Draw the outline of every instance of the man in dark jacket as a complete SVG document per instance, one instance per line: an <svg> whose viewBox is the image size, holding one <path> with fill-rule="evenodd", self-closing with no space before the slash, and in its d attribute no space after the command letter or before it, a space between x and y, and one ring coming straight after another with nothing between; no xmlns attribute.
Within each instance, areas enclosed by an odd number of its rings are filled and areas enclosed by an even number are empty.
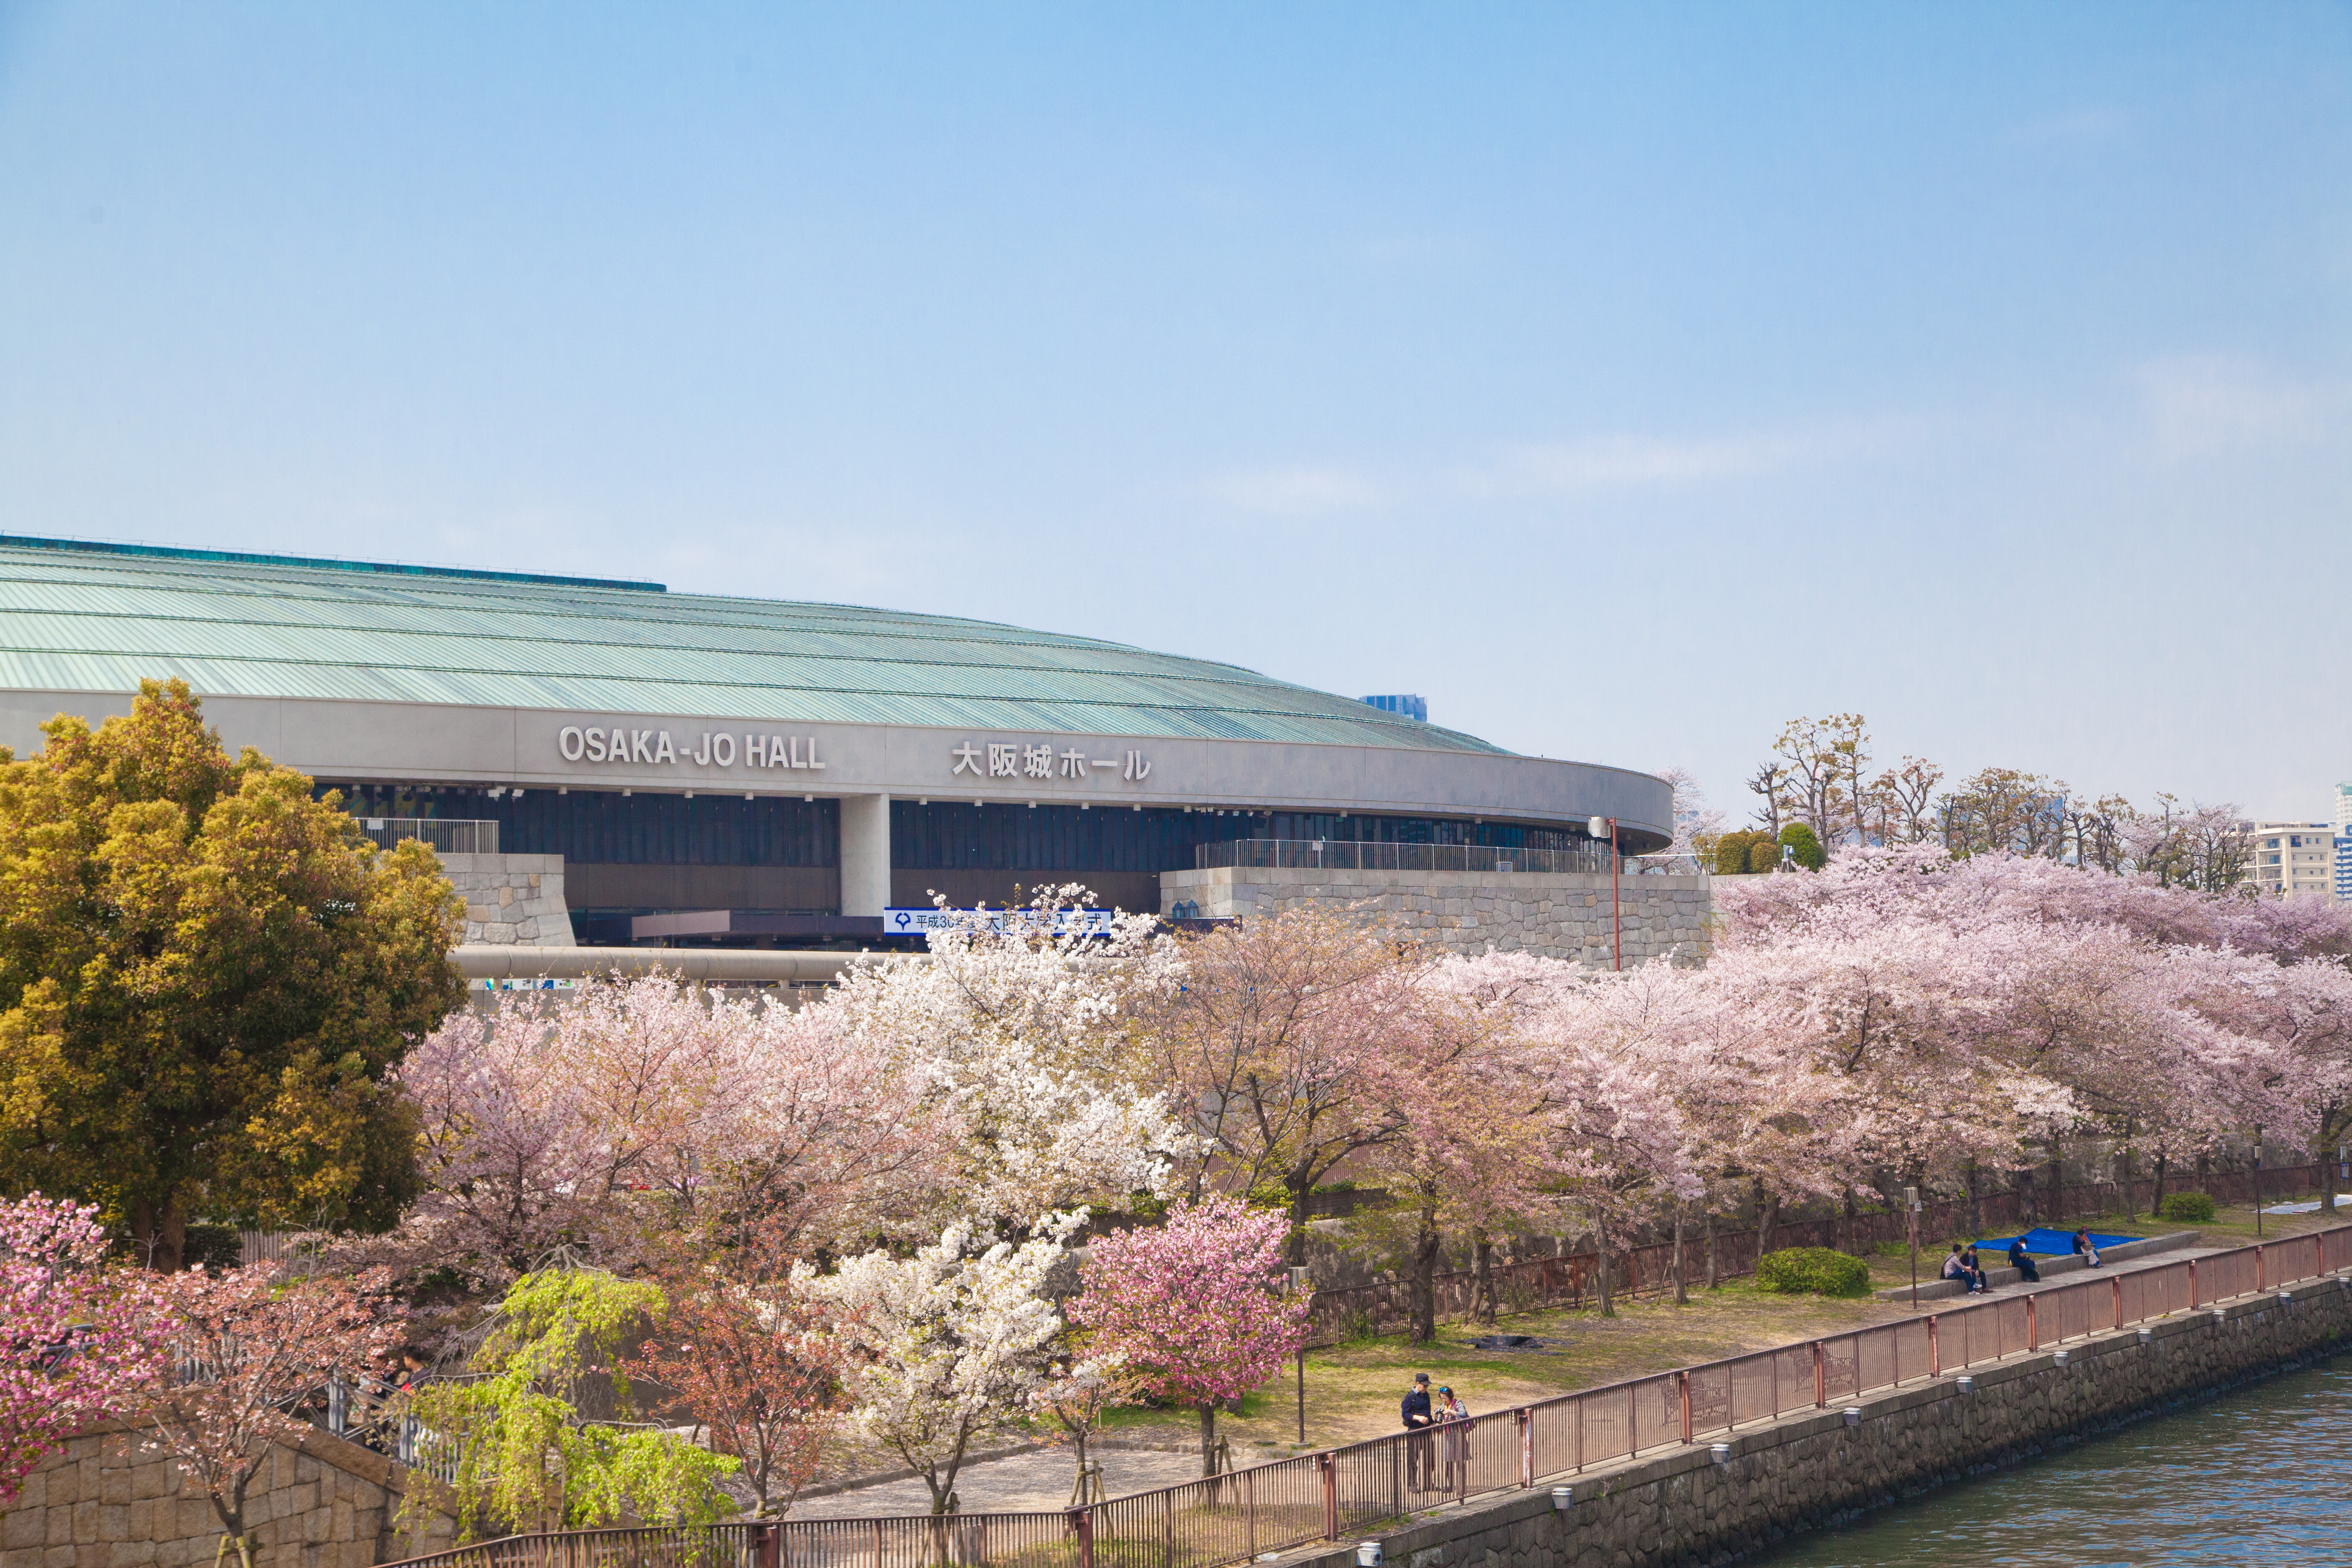
<svg viewBox="0 0 2352 1568"><path fill-rule="evenodd" d="M1402 1400L1401 1413L1407 1435L1407 1489L1419 1489L1434 1484L1432 1445L1429 1432L1434 1424L1430 1390L1430 1379L1427 1373L1415 1373L1412 1390Z"/></svg>

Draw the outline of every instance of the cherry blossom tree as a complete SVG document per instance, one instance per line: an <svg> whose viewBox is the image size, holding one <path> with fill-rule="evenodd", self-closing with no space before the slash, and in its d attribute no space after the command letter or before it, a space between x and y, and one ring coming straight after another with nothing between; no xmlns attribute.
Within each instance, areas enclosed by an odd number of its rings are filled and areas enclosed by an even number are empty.
<svg viewBox="0 0 2352 1568"><path fill-rule="evenodd" d="M1165 1097L1139 1082L1131 1037L1136 1008L1177 984L1173 944L1153 937L1151 916L1111 915L1102 936L1079 934L1090 905L1082 887L1045 888L1022 910L957 913L930 935L929 961L891 963L854 971L824 1005L846 1039L905 1064L920 1089L917 1115L940 1161L936 1182L919 1212L930 1227L967 1215L1002 1232L1045 1213L1081 1205L1122 1204L1130 1194L1164 1192L1171 1160L1190 1145Z"/></svg>
<svg viewBox="0 0 2352 1568"><path fill-rule="evenodd" d="M801 1251L857 1238L877 1215L905 1211L940 1184L934 1137L917 1114L927 1085L919 1064L850 1030L842 1013L821 1005L796 1010L698 989L661 975L585 985L573 994L504 993L490 1018L462 1013L413 1050L401 1079L418 1112L423 1194L404 1228L408 1254L429 1265L457 1267L500 1286L563 1247L571 1256L627 1264L749 1242L744 1226L756 1227L761 1247Z"/></svg>
<svg viewBox="0 0 2352 1568"><path fill-rule="evenodd" d="M289 1278L275 1266L257 1266L213 1274L201 1268L166 1279L158 1289L159 1328L173 1342L178 1363L153 1380L144 1409L146 1451L163 1453L205 1494L242 1568L253 1568L255 1543L245 1519L248 1489L275 1443L297 1441L309 1426L295 1411L322 1399L331 1380L355 1380L382 1366L401 1332L399 1308L383 1295L388 1276Z"/></svg>
<svg viewBox="0 0 2352 1568"><path fill-rule="evenodd" d="M1113 1408L1134 1402L1145 1391L1140 1376L1122 1352L1097 1350L1096 1335L1086 1329L1066 1329L1045 1380L1031 1394L1032 1408L1051 1417L1074 1451L1076 1469L1071 1501L1075 1507L1090 1500L1088 1441Z"/></svg>
<svg viewBox="0 0 2352 1568"><path fill-rule="evenodd" d="M1185 945L1181 983L1147 1019L1144 1028L1171 1101L1189 1112L1198 1152L1187 1173L1189 1195L1200 1197L1212 1163L1245 1190L1277 1183L1289 1196L1292 1222L1302 1237L1314 1187L1341 1164L1395 1138L1401 1123L1393 1107L1382 1104L1370 1075L1398 1037L1412 1033L1421 999L1411 976L1427 963L1409 944L1351 915L1306 905L1213 931ZM1303 1239L1293 1242L1291 1262L1305 1262Z"/></svg>
<svg viewBox="0 0 2352 1568"><path fill-rule="evenodd" d="M2108 1138L2126 1161L2136 1147L2159 1156L2202 1151L2253 1121L2302 1123L2326 1098L2322 1076L2297 1078L2290 1054L2294 1042L2327 1037L2316 1016L2300 1026L2273 1004L2288 974L2320 977L2352 943L2352 915L2305 903L2249 899L2028 857L1986 854L1958 861L1929 847L1846 851L1814 878L1759 879L1718 899L1724 927L1710 973L1769 1004L1769 1016L1792 1020L1818 1036L1812 1059L1857 1094L1858 1151L1870 1160L1948 1173L1953 1156L2022 1166L2024 1144L2039 1137L2056 1163L2059 1139L2078 1130ZM2321 1098L2302 1110L2283 1107L2284 1088L2307 1082Z"/></svg>
<svg viewBox="0 0 2352 1568"><path fill-rule="evenodd" d="M79 1428L134 1410L162 1364L163 1351L152 1305L154 1286L143 1277L106 1268L107 1235L95 1208L34 1194L0 1205L0 1513L46 1454Z"/></svg>
<svg viewBox="0 0 2352 1568"><path fill-rule="evenodd" d="M1367 1065L1367 1096L1394 1130L1391 1138L1369 1149L1356 1168L1381 1180L1402 1202L1350 1220L1350 1234L1362 1239L1391 1236L1410 1283L1409 1339L1425 1344L1435 1337L1435 1276L1446 1235L1467 1236L1475 1246L1484 1306L1493 1310L1491 1239L1551 1210L1540 1132L1541 1087L1525 1072L1518 1031L1523 1021L1576 983L1577 966L1529 955L1489 953L1474 959L1444 954L1417 966L1395 965L1379 982L1411 993L1382 1012L1391 1020L1380 1055Z"/></svg>
<svg viewBox="0 0 2352 1568"><path fill-rule="evenodd" d="M1303 1297L1281 1293L1283 1247L1288 1227L1286 1217L1213 1194L1196 1203L1179 1201L1162 1224L1097 1240L1080 1269L1083 1291L1069 1306L1072 1321L1094 1332L1096 1348L1122 1355L1150 1392L1193 1405L1200 1412L1203 1475L1214 1474L1214 1421L1217 1405L1263 1385L1306 1341L1308 1308Z"/></svg>
<svg viewBox="0 0 2352 1568"><path fill-rule="evenodd" d="M748 1285L709 1269L671 1288L669 1310L658 1336L643 1343L635 1362L648 1380L676 1391L673 1410L689 1414L709 1433L714 1449L740 1459L740 1477L754 1494L756 1517L781 1516L814 1475L843 1413L841 1343L804 1280L788 1278Z"/></svg>
<svg viewBox="0 0 2352 1568"><path fill-rule="evenodd" d="M1046 1287L1084 1214L1043 1215L1017 1246L961 1219L950 1224L935 1241L903 1258L880 1249L845 1260L833 1275L802 1274L808 1289L833 1307L845 1352L851 1431L887 1449L927 1481L934 1514L951 1512L957 1475L975 1441L1025 1421L1034 1397L1049 1379L1054 1345L1065 1325Z"/></svg>

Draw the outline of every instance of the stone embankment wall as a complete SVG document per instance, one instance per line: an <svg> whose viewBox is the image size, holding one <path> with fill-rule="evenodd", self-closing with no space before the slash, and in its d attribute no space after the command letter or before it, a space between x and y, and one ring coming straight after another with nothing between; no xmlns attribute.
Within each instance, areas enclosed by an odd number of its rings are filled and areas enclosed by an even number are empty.
<svg viewBox="0 0 2352 1568"><path fill-rule="evenodd" d="M467 905L464 943L572 948L576 943L564 895L564 860L561 855L475 854L440 854L442 868Z"/></svg>
<svg viewBox="0 0 2352 1568"><path fill-rule="evenodd" d="M1756 1426L1710 1441L1547 1481L1491 1505L1475 1504L1383 1538L1389 1568L1671 1568L1727 1561L1811 1529L2210 1392L2296 1364L2352 1339L2352 1286L2331 1277L2215 1310L2206 1309L1968 1370L1974 1388L1963 1392L1958 1373ZM1304 1561L1307 1568L1354 1568L1353 1543ZM1574 1501L1560 1510L1549 1495L1554 1485L1570 1485Z"/></svg>
<svg viewBox="0 0 2352 1568"><path fill-rule="evenodd" d="M1492 948L1606 966L1612 958L1612 879L1605 874L1355 870L1251 868L1163 871L1160 879L1162 915L1171 915L1179 900L1197 905L1203 919L1247 918L1307 903L1359 908L1384 923L1415 932L1453 952L1474 955ZM1667 954L1696 963L1711 946L1712 910L1708 878L1644 874L1622 878L1619 889L1625 963Z"/></svg>
<svg viewBox="0 0 2352 1568"><path fill-rule="evenodd" d="M110 1426L79 1436L46 1458L0 1521L0 1568L198 1568L214 1563L225 1533L209 1500L164 1458L138 1451L136 1432ZM359 1568L445 1548L454 1542L454 1521L436 1511L417 1539L395 1531L394 1522L413 1473L370 1450L314 1430L295 1446L273 1445L247 1494L246 1520L259 1546L256 1561L265 1568Z"/></svg>

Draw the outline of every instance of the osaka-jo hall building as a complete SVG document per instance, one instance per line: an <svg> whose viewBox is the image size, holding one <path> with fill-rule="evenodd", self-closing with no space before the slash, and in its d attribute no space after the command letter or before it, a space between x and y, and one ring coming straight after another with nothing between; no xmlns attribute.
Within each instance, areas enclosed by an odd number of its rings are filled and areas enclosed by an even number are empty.
<svg viewBox="0 0 2352 1568"><path fill-rule="evenodd" d="M1266 878L1297 876L1333 895L1436 887L1443 905L1471 883L1607 885L1607 850L1587 834L1591 817L1614 818L1624 853L1660 848L1670 837L1671 790L1639 771L1517 755L1472 736L1229 665L1002 625L854 607L669 593L656 584L0 537L0 740L29 755L52 715L121 713L141 679L184 679L231 749L248 743L331 791L383 840L421 836L441 852L469 907L467 942L606 945L696 941L766 947L859 944L906 932L906 910L1009 902L1045 883L1084 882L1104 905L1190 918L1244 912Z"/></svg>

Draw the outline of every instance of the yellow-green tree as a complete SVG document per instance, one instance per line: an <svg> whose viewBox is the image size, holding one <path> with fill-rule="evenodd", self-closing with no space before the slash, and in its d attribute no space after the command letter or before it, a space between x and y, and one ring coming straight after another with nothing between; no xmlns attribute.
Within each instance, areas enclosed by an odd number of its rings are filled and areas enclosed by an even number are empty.
<svg viewBox="0 0 2352 1568"><path fill-rule="evenodd" d="M42 1190L100 1203L163 1269L178 1268L184 1224L197 1213L265 1223L389 1225L410 1188L414 1131L387 1079L407 1046L463 1001L463 981L449 960L463 912L431 852L413 842L379 853L333 797L313 801L310 780L247 749L231 760L184 682L143 682L132 711L97 727L63 714L43 726L43 751L23 761L0 748L0 1192Z"/></svg>

